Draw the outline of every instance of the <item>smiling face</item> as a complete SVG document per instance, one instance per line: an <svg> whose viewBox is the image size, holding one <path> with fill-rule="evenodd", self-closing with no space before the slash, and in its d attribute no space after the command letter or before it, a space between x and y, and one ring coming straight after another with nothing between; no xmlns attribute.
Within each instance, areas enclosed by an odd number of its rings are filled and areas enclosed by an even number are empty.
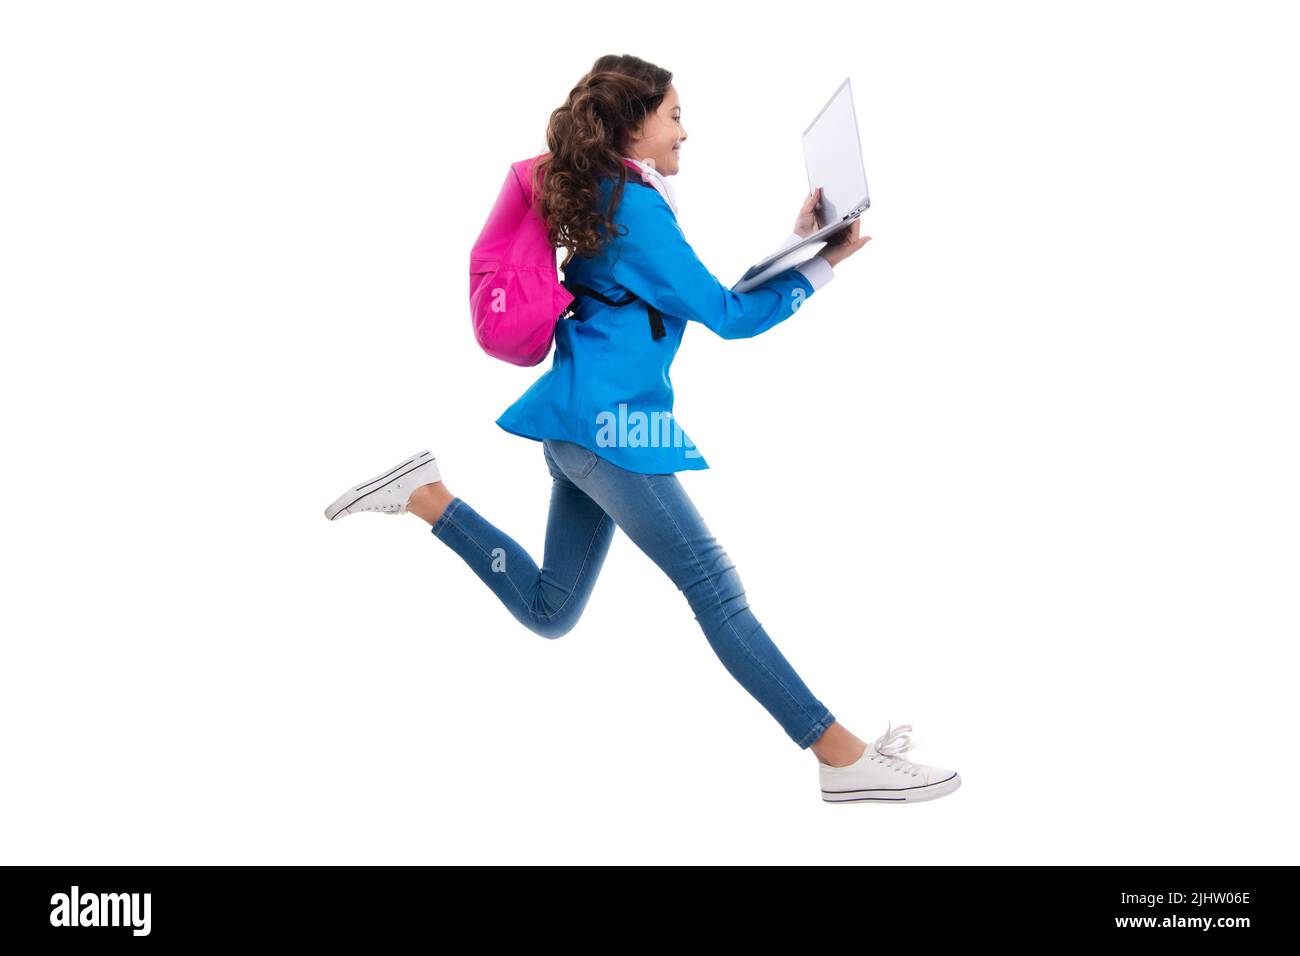
<svg viewBox="0 0 1300 956"><path fill-rule="evenodd" d="M653 160L655 167L664 177L678 173L680 144L686 139L687 135L681 123L681 109L676 87L670 85L664 99L655 113L647 116L640 129L631 134L625 149L625 154L639 160Z"/></svg>

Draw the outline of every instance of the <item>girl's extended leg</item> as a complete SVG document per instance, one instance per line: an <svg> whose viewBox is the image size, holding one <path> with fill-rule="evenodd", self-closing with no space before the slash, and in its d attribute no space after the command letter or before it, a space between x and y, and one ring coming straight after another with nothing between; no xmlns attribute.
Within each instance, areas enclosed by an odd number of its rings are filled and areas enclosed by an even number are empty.
<svg viewBox="0 0 1300 956"><path fill-rule="evenodd" d="M518 621L545 638L557 638L568 632L581 616L612 541L615 522L556 466L547 449L545 455L553 480L542 568L538 567L527 551L506 533L496 528L460 497L452 497L430 528L432 533L457 553L496 595Z"/></svg>
<svg viewBox="0 0 1300 956"><path fill-rule="evenodd" d="M551 442L555 459L572 481L608 514L639 548L666 573L686 597L710 645L731 675L766 709L798 746L807 750L836 720L827 707L813 695L752 613L736 568L704 523L675 474L648 475L625 470L577 444Z"/></svg>

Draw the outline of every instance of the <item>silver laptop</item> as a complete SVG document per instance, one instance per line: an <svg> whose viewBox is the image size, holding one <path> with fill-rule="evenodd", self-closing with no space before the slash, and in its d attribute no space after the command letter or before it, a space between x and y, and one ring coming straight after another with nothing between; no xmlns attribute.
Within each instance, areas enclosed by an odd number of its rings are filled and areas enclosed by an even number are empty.
<svg viewBox="0 0 1300 956"><path fill-rule="evenodd" d="M850 82L847 77L802 134L802 141L810 192L819 185L822 189L821 202L814 212L820 228L810 236L781 249L752 266L733 287L733 291L743 292L808 257L806 247L814 243L824 242L848 227L871 206Z"/></svg>

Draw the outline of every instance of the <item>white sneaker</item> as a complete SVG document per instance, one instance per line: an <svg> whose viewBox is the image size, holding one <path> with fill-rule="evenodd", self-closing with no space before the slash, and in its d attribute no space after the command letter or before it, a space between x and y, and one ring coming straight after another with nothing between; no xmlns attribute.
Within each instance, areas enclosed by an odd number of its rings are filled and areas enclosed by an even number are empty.
<svg viewBox="0 0 1300 956"><path fill-rule="evenodd" d="M417 487L442 480L434 457L428 448L411 456L387 471L347 491L326 508L324 514L330 521L351 514L369 511L397 514L404 514L412 493Z"/></svg>
<svg viewBox="0 0 1300 956"><path fill-rule="evenodd" d="M913 729L905 724L895 729L891 724L887 732L868 746L861 758L851 765L835 767L819 762L822 797L825 802L846 802L897 803L926 801L948 795L960 787L961 779L956 771L907 761L897 755L915 746L903 732Z"/></svg>

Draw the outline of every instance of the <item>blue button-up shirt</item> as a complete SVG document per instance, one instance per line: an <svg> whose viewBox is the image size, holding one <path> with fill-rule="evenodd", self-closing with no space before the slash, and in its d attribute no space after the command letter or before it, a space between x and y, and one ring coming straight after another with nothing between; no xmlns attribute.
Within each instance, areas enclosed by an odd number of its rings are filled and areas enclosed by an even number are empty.
<svg viewBox="0 0 1300 956"><path fill-rule="evenodd" d="M617 302L632 293L640 300L617 308L583 295L573 302L574 316L557 321L552 367L495 420L506 431L536 440L563 439L583 446L624 469L652 475L710 467L674 416L674 394L669 372L688 322L695 320L726 339L753 337L784 321L833 276L833 268L819 256L784 271L744 293L732 292L710 273L687 242L667 201L631 170L614 221L620 227L594 258L574 257L565 271L565 279L588 287ZM666 335L656 340L652 336L646 303L660 310ZM600 182L601 208L607 208L614 184L608 177Z"/></svg>

